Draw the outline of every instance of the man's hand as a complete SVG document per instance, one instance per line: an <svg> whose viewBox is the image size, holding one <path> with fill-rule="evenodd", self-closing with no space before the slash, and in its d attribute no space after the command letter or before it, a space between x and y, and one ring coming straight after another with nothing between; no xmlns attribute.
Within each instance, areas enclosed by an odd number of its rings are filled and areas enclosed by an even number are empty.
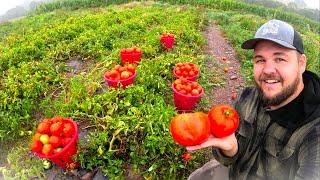
<svg viewBox="0 0 320 180"><path fill-rule="evenodd" d="M211 135L208 139L208 140L203 143L199 145L193 146L189 146L185 148L189 151L193 151L204 148L209 147L213 147L218 148L222 151L224 155L231 157L232 157L237 153L238 149L237 139L236 138L234 133L231 134L231 135L221 138L215 138L215 137Z"/></svg>

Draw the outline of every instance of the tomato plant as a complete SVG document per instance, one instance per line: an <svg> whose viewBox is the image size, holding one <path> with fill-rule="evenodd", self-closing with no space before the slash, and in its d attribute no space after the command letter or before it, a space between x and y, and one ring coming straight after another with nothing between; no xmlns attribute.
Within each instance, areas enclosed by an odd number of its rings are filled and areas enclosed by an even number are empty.
<svg viewBox="0 0 320 180"><path fill-rule="evenodd" d="M221 138L229 135L233 133L238 128L239 124L239 116L236 110L233 108L227 105L218 105L211 108L208 114L209 122L210 120L210 127L212 134L216 137Z"/></svg>

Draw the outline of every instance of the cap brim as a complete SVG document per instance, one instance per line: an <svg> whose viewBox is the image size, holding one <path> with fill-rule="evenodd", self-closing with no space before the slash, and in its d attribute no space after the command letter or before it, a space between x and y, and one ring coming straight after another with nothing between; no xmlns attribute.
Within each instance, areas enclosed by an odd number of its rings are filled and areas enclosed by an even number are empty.
<svg viewBox="0 0 320 180"><path fill-rule="evenodd" d="M280 45L287 48L292 49L296 49L295 47L283 41L274 39L262 38L253 38L255 39L250 39L246 41L243 44L242 42L241 48L246 49L254 49L257 43L258 42L262 40L266 40L271 41Z"/></svg>

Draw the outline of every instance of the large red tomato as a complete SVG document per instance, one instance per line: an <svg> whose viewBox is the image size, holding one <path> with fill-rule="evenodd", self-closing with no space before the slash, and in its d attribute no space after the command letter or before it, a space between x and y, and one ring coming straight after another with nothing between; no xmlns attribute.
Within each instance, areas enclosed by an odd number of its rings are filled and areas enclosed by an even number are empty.
<svg viewBox="0 0 320 180"><path fill-rule="evenodd" d="M200 144L207 140L210 134L210 125L209 123L207 114L206 114L202 112L196 112L194 113L188 113L180 114L176 116L171 120L170 127L170 131L173 138L178 144L185 146L191 146Z"/></svg>
<svg viewBox="0 0 320 180"><path fill-rule="evenodd" d="M219 105L212 107L208 114L209 122L210 120L211 133L216 137L221 138L229 135L233 133L238 128L239 124L239 116L236 110L233 108L227 105Z"/></svg>

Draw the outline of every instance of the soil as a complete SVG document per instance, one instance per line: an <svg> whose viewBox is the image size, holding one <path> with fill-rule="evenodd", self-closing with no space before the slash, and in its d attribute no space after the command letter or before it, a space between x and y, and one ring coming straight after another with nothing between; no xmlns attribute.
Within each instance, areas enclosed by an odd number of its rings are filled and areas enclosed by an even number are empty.
<svg viewBox="0 0 320 180"><path fill-rule="evenodd" d="M206 53L214 58L218 62L214 62L213 64L218 65L224 71L225 68L228 68L228 70L224 75L225 83L223 86L219 86L215 87L211 93L213 97L213 101L212 105L223 104L231 104L233 99L233 94L237 95L237 92L243 88L245 83L244 80L240 74L240 64L239 60L236 56L235 50L233 48L226 39L221 32L216 24L212 23L205 31L205 35L207 40L207 44L205 48ZM212 66L212 63L213 62L208 62L208 66Z"/></svg>

